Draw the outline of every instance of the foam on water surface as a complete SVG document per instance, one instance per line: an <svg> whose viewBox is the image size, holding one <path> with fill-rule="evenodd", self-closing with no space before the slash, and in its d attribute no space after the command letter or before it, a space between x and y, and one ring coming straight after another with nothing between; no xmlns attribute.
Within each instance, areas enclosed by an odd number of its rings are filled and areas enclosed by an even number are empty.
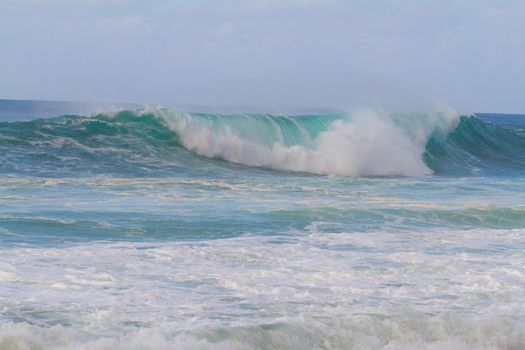
<svg viewBox="0 0 525 350"><path fill-rule="evenodd" d="M460 348L519 348L525 341L521 320L524 312L522 301L525 297L524 230L479 230L406 233L377 232L369 233L321 233L313 224L308 234L283 238L243 237L209 242L149 244L99 243L68 248L20 248L3 250L0 256L2 289L2 341L6 344L7 335L12 329L22 332L11 336L22 342L34 341L35 345L96 348L98 343L140 346L132 340L143 335L164 341L164 346L184 346L184 339L201 340L203 347L210 347L217 342L236 343L241 348L270 348L279 344L290 347L383 348L421 347L440 349L455 343Z"/></svg>

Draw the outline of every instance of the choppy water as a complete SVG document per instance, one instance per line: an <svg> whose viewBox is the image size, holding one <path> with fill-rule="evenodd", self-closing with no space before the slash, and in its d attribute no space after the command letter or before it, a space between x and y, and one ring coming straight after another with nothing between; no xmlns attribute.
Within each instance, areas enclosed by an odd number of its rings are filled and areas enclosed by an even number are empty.
<svg viewBox="0 0 525 350"><path fill-rule="evenodd" d="M459 115L453 111L425 114L395 114L370 110L351 113L289 115L188 113L166 108L146 108L89 114L85 105L0 101L0 153L0 349L394 349L525 349L525 116Z"/></svg>

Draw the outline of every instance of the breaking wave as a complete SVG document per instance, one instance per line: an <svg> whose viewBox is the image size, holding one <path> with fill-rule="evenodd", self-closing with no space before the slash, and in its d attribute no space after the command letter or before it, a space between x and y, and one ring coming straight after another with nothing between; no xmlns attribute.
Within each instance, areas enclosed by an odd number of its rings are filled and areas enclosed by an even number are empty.
<svg viewBox="0 0 525 350"><path fill-rule="evenodd" d="M454 112L427 114L392 114L369 110L343 115L318 115L218 114L186 113L166 108L159 108L82 116L75 115L29 121L0 123L0 171L4 174L30 174L34 176L70 175L77 172L136 175L159 175L187 171L231 168L239 165L259 168L327 175L356 176L420 176L433 174L456 175L471 175L485 172L498 173L525 169L525 136L475 116L461 116Z"/></svg>

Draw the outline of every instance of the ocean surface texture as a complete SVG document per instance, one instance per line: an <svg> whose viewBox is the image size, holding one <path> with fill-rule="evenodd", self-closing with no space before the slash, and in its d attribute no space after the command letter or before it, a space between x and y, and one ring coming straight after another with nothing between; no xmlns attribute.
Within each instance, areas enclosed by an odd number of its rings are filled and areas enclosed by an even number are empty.
<svg viewBox="0 0 525 350"><path fill-rule="evenodd" d="M525 115L459 115L453 111L402 114L370 109L347 113L249 114L233 113L191 113L169 108L104 108L94 112L88 105L3 100L0 105L0 350L87 349L317 349L460 350L525 349Z"/></svg>

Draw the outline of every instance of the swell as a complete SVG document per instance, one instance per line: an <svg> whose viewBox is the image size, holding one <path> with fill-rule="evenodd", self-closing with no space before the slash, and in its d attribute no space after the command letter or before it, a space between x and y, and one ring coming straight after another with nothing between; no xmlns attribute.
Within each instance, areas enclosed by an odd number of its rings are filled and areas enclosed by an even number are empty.
<svg viewBox="0 0 525 350"><path fill-rule="evenodd" d="M453 227L457 229L473 229L516 230L525 227L525 207L461 208L450 209L438 208L434 209L416 208L354 208L344 209L329 207L301 208L277 209L250 215L257 226L237 212L230 212L227 216L219 217L209 216L202 212L196 217L175 218L135 211L122 212L106 211L95 211L78 213L55 211L47 211L18 214L0 215L0 237L3 247L12 247L26 244L53 247L100 241L124 242L209 240L237 237L246 234L265 236L270 235L274 236L294 232L304 232L305 227L309 233L321 232L328 233L363 232L397 232L401 231L414 232L415 228L426 232L431 229L439 229L443 227Z"/></svg>
<svg viewBox="0 0 525 350"><path fill-rule="evenodd" d="M525 169L525 137L520 133L474 116L459 116L455 113L415 114L387 114L371 110L345 115L305 115L293 116L258 114L219 115L215 114L185 113L170 109L147 109L141 110L83 116L75 115L29 121L0 123L0 172L4 174L42 176L67 176L79 172L86 174L110 174L132 176L156 176L182 174L199 170L223 172L249 167L330 175L357 176L396 176L497 174L520 173Z"/></svg>
<svg viewBox="0 0 525 350"><path fill-rule="evenodd" d="M439 174L459 174L468 173L472 174L481 173L495 175L500 174L505 175L510 173L519 174L525 170L525 137L520 131L504 127L492 122L475 117L462 117L458 126L445 139L432 137L427 144L424 157L426 164ZM520 121L522 126L525 121ZM516 117L518 121L520 117Z"/></svg>

